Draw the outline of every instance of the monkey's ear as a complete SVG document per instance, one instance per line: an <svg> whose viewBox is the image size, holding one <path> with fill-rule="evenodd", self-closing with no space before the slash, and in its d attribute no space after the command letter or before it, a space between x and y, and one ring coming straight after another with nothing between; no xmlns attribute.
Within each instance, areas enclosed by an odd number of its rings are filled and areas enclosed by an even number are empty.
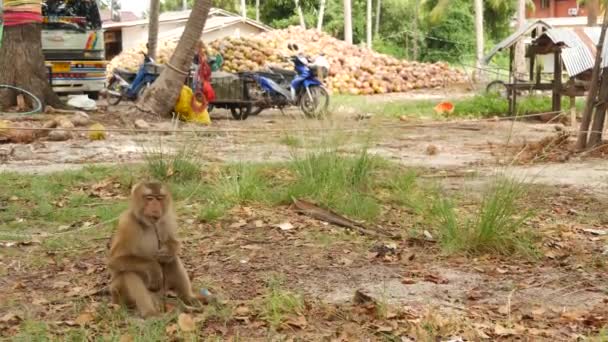
<svg viewBox="0 0 608 342"><path fill-rule="evenodd" d="M131 195L134 195L136 190L144 183L142 182L139 182L135 183L131 189Z"/></svg>

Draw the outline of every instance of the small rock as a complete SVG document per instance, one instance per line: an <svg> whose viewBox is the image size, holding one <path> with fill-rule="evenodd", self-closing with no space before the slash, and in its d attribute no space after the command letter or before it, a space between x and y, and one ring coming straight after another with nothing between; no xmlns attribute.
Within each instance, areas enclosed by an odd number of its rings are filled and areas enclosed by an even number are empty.
<svg viewBox="0 0 608 342"><path fill-rule="evenodd" d="M143 129L147 130L150 129L150 125L144 120L143 119L139 119L135 121L134 124L137 129Z"/></svg>
<svg viewBox="0 0 608 342"><path fill-rule="evenodd" d="M76 126L86 126L90 124L90 119L89 115L83 112L79 112L70 117L70 121Z"/></svg>
<svg viewBox="0 0 608 342"><path fill-rule="evenodd" d="M426 149L426 154L429 155L437 155L439 151L438 147L434 145L428 145Z"/></svg>
<svg viewBox="0 0 608 342"><path fill-rule="evenodd" d="M47 138L51 141L66 141L72 138L72 136L71 132L64 130L54 130L49 133Z"/></svg>

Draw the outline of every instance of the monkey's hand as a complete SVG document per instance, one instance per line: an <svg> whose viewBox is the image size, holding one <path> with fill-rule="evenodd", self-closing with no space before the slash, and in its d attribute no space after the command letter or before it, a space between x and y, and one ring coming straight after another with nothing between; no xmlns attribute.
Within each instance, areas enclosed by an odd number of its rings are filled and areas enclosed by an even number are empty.
<svg viewBox="0 0 608 342"><path fill-rule="evenodd" d="M161 265L157 262L153 262L147 273L148 277L148 282L147 286L150 291L156 291L160 290L163 286L164 277L163 272Z"/></svg>
<svg viewBox="0 0 608 342"><path fill-rule="evenodd" d="M160 264L168 264L174 261L176 257L176 255L169 247L165 246L164 246L156 253L156 258Z"/></svg>

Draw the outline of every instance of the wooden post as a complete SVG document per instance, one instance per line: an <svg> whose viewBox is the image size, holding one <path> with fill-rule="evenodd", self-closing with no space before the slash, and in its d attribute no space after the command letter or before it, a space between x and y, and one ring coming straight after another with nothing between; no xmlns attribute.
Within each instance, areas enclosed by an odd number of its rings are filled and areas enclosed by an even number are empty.
<svg viewBox="0 0 608 342"><path fill-rule="evenodd" d="M561 99L562 77L562 67L561 54L561 50L557 50L554 54L554 73L552 101L552 111L556 112L561 110Z"/></svg>
<svg viewBox="0 0 608 342"><path fill-rule="evenodd" d="M577 119L576 114L576 97L574 96L570 96L569 100L570 114L570 118L571 126L574 127L576 126Z"/></svg>
<svg viewBox="0 0 608 342"><path fill-rule="evenodd" d="M509 104L509 116L514 116L515 110L515 93L514 88L513 86L515 82L514 81L515 77L513 77L513 66L515 50L513 45L510 48L509 63L509 83L511 86L507 88L507 93Z"/></svg>
<svg viewBox="0 0 608 342"><path fill-rule="evenodd" d="M608 28L608 20L603 20L601 32L597 47L594 66L592 70L592 77L589 91L587 95L586 102L578 135L576 148L580 150L585 149L587 145L588 132L591 121L598 88L600 68L605 37L606 37L606 31ZM608 6L607 5L603 18L605 18L608 10Z"/></svg>
<svg viewBox="0 0 608 342"><path fill-rule="evenodd" d="M601 143L605 122L606 112L608 105L608 68L604 68L602 72L602 78L600 87L598 95L598 103L593 120L591 131L589 137L588 147L593 147Z"/></svg>
<svg viewBox="0 0 608 342"><path fill-rule="evenodd" d="M534 51L530 51L530 65L529 72L530 72L529 79L531 83L532 81L533 83L534 79L535 61L536 55ZM531 48L530 50L532 50Z"/></svg>

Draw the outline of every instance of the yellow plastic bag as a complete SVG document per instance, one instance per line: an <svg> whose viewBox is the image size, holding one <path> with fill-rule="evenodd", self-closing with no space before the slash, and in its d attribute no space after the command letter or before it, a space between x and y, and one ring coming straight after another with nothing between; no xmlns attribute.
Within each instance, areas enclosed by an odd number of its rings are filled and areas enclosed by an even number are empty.
<svg viewBox="0 0 608 342"><path fill-rule="evenodd" d="M193 94L192 89L187 86L183 86L179 97L174 109L175 111L182 120L189 122L193 122L207 125L211 123L210 117L207 108L206 108L199 112L194 111L191 105Z"/></svg>

